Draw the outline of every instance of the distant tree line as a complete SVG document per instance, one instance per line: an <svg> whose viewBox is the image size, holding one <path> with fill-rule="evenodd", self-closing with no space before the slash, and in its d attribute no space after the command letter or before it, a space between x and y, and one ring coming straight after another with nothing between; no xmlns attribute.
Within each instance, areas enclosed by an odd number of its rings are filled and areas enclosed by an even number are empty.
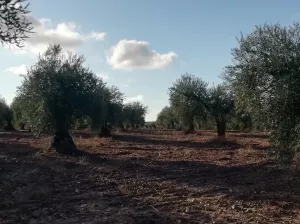
<svg viewBox="0 0 300 224"><path fill-rule="evenodd" d="M235 106L235 98L233 93L230 88L224 84L209 87L209 85L200 78L190 74L184 74L179 79L174 82L172 87L169 90L169 96L170 106L164 107L157 117L157 125L164 128L183 130L187 133L192 133L197 129L216 129L218 137L224 138L225 136L226 129L237 130L249 130L255 127L254 126L251 117L238 111Z"/></svg>

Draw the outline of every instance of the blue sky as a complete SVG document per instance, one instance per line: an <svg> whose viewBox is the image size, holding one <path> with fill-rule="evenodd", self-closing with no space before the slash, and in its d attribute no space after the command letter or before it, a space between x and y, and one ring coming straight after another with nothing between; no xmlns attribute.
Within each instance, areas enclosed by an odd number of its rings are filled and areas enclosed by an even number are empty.
<svg viewBox="0 0 300 224"><path fill-rule="evenodd" d="M93 0L80 1L68 0L31 0L30 8L32 12L30 18L36 25L36 35L26 42L26 46L22 52L2 47L0 54L0 94L10 103L15 94L16 88L21 82L22 78L17 74L23 72L25 67L35 63L38 52L42 52L49 43L61 43L65 48L85 55L87 65L110 85L116 85L127 96L127 101L140 100L150 108L146 120L155 120L157 114L168 102L167 90L176 79L186 72L194 74L211 83L218 83L222 81L218 78L223 68L231 63L230 50L237 45L236 38L241 32L248 33L252 31L255 26L266 22L277 23L287 25L300 20L300 0L290 0L288 4L281 0L248 1L234 0L227 1L221 0L180 0L176 1L166 0Z"/></svg>

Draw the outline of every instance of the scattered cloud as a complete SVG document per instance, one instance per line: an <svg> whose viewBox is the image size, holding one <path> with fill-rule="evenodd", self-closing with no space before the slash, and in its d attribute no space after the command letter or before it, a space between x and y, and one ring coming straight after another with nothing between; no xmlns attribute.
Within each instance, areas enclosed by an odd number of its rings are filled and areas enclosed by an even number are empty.
<svg viewBox="0 0 300 224"><path fill-rule="evenodd" d="M28 67L24 64L22 64L22 65L14 67L10 67L4 70L7 72L17 75L22 75L26 74L27 68Z"/></svg>
<svg viewBox="0 0 300 224"><path fill-rule="evenodd" d="M96 74L98 77L103 79L103 81L105 81L109 79L110 79L110 78L107 73L96 73Z"/></svg>
<svg viewBox="0 0 300 224"><path fill-rule="evenodd" d="M143 69L161 69L165 68L173 62L176 57L175 53L171 51L167 53L163 54L157 52L149 48L149 43L145 41L128 40L120 40L117 44L112 47L107 55L107 62L115 69L134 69L138 68Z"/></svg>
<svg viewBox="0 0 300 224"><path fill-rule="evenodd" d="M104 40L104 39L106 35L106 33L104 32L101 33L93 32L86 38L91 39L100 40Z"/></svg>
<svg viewBox="0 0 300 224"><path fill-rule="evenodd" d="M77 47L82 45L88 41L88 40L93 39L97 41L104 40L106 33L102 32L103 33L92 32L88 34L84 34L79 31L79 27L75 23L69 22L60 23L54 26L52 24L52 20L43 18L39 19L31 15L27 15L27 19L31 22L33 27L34 27L33 32L28 35L29 38L25 40L25 45L23 49L14 49L18 53L24 53L29 52L35 54L37 54L45 51L49 44L59 44L65 49L69 50L73 50Z"/></svg>
<svg viewBox="0 0 300 224"><path fill-rule="evenodd" d="M127 97L124 101L124 103L129 103L139 101L139 102L143 102L144 100L144 96L141 94L138 95L133 97Z"/></svg>

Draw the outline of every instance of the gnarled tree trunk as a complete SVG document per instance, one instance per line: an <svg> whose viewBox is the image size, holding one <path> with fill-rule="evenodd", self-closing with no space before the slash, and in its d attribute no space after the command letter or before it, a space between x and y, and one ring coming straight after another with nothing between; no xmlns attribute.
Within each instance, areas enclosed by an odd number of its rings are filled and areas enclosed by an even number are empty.
<svg viewBox="0 0 300 224"><path fill-rule="evenodd" d="M99 133L98 132L98 137L102 137L106 138L111 137L111 132L108 126L106 125L105 125L101 127Z"/></svg>
<svg viewBox="0 0 300 224"><path fill-rule="evenodd" d="M184 134L186 134L186 135L195 133L195 130L193 122L192 124L191 122L185 130L184 129Z"/></svg>
<svg viewBox="0 0 300 224"><path fill-rule="evenodd" d="M55 127L56 129L55 134L52 140L51 144L50 149L57 151L58 153L75 154L77 150L76 146L73 141L73 140L68 131L68 129L69 125L67 123L65 118L63 117L59 118L61 119L57 119Z"/></svg>
<svg viewBox="0 0 300 224"><path fill-rule="evenodd" d="M119 129L121 132L125 132L126 131L124 125L122 124L119 125Z"/></svg>
<svg viewBox="0 0 300 224"><path fill-rule="evenodd" d="M59 153L73 154L76 153L77 149L75 144L74 143L72 138L69 134L67 130L63 131L56 131L51 143L51 145L49 149L57 151Z"/></svg>
<svg viewBox="0 0 300 224"><path fill-rule="evenodd" d="M217 125L217 129L218 137L221 138L225 138L226 126L226 122L224 121L216 121Z"/></svg>
<svg viewBox="0 0 300 224"><path fill-rule="evenodd" d="M25 123L21 122L20 121L19 127L20 125L20 130L25 130Z"/></svg>

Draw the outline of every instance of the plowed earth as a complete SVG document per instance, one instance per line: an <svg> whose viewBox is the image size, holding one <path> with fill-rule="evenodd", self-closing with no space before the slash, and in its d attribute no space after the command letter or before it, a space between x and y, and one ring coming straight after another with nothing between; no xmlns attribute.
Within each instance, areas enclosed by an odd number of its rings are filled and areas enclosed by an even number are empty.
<svg viewBox="0 0 300 224"><path fill-rule="evenodd" d="M164 130L141 130L133 132L116 133L112 139L101 139L88 132L77 132L72 134L81 153L76 156L59 155L53 152L45 152L50 137L35 138L30 132L0 132L0 223L58 223L62 224L69 223L95 224L100 223L213 223L300 223L300 173L278 166L270 151L267 136L261 133L254 134L237 132L229 132L226 141L216 140L214 132L203 131L199 134L185 135L180 132Z"/></svg>

